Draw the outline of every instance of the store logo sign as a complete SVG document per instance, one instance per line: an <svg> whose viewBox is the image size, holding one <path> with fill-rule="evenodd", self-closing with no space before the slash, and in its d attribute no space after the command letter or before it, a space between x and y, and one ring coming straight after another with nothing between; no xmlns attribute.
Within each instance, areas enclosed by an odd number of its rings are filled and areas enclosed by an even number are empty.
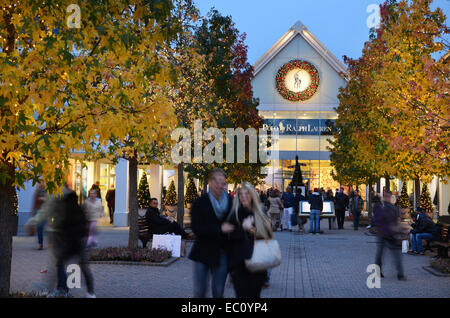
<svg viewBox="0 0 450 318"><path fill-rule="evenodd" d="M264 119L263 129L267 131L278 131L280 135L332 135L336 131L335 126L334 120L330 119Z"/></svg>

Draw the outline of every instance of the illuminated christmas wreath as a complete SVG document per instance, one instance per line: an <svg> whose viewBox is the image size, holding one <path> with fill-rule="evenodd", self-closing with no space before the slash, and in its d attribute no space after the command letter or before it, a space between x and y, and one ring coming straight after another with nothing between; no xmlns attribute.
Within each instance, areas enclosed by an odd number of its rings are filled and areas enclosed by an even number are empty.
<svg viewBox="0 0 450 318"><path fill-rule="evenodd" d="M276 87L281 96L286 99L292 101L303 101L307 100L313 96L316 92L318 88L320 80L318 72L314 65L308 62L300 60L291 60L282 66L278 71L276 77ZM307 71L311 77L311 81L309 86L304 90L300 92L295 92L286 87L286 76L290 71L295 69L299 69Z"/></svg>

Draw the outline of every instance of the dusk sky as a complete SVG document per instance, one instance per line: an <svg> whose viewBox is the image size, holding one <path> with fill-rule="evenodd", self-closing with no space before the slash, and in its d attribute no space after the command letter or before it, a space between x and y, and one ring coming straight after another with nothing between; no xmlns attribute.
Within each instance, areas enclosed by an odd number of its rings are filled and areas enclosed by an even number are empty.
<svg viewBox="0 0 450 318"><path fill-rule="evenodd" d="M369 5L374 4L381 4L385 0L250 0L194 0L202 15L206 15L213 6L224 15L231 15L239 31L247 34L246 43L249 47L248 57L251 64L255 63L271 46L299 20L343 63L343 54L353 58L359 57L365 41L369 39L369 29L366 21L373 12L366 12ZM448 19L450 12L450 0L434 0L432 8L440 7Z"/></svg>

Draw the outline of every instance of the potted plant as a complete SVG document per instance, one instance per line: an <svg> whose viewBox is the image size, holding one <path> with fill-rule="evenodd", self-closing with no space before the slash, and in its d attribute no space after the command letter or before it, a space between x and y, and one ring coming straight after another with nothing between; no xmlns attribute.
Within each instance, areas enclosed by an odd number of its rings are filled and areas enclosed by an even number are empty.
<svg viewBox="0 0 450 318"><path fill-rule="evenodd" d="M405 220L410 218L409 210L410 206L410 202L409 197L407 193L406 182L404 182L402 189L401 194L398 200L398 205L400 209L401 213L401 217L404 221Z"/></svg>
<svg viewBox="0 0 450 318"><path fill-rule="evenodd" d="M186 191L185 200L185 205L187 208L188 214L187 214L189 217L191 208L193 202L199 197L198 194L194 181L192 178L189 178L187 187Z"/></svg>
<svg viewBox="0 0 450 318"><path fill-rule="evenodd" d="M177 205L177 193L175 187L173 179L170 184L165 197L164 200L165 207L168 214L170 216L175 219L176 219Z"/></svg>
<svg viewBox="0 0 450 318"><path fill-rule="evenodd" d="M150 206L151 197L148 183L146 173L144 172L142 176L139 184L137 196L138 200L138 208L139 206L138 212L140 216L145 216L146 211Z"/></svg>

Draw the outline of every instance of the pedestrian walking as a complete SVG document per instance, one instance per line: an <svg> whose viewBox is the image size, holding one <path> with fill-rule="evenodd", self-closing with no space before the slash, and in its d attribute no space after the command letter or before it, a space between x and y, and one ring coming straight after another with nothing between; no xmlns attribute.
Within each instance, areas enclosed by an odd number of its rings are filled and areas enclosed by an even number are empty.
<svg viewBox="0 0 450 318"><path fill-rule="evenodd" d="M245 265L245 260L251 259L255 240L260 239L268 240L273 238L272 228L269 218L262 213L258 195L254 188L251 184L244 182L238 189L237 194L233 201L233 206L229 216L227 225L235 229L229 233L230 243L228 254L228 266L237 298L259 298L263 286L267 281L267 271L250 272Z"/></svg>
<svg viewBox="0 0 450 318"><path fill-rule="evenodd" d="M345 212L348 207L349 203L349 199L347 195L345 194L344 189L345 188L341 187L339 192L337 192L335 199L335 208L338 226L338 229L344 229Z"/></svg>
<svg viewBox="0 0 450 318"><path fill-rule="evenodd" d="M323 209L323 202L321 194L319 192L318 188L315 188L313 193L309 197L308 201L310 205L310 233L314 234L319 233L320 233L319 229L320 215Z"/></svg>
<svg viewBox="0 0 450 318"><path fill-rule="evenodd" d="M96 195L101 201L102 199L101 195L100 182L98 181L96 181L96 183L92 185L91 189L88 191L94 190L96 191Z"/></svg>
<svg viewBox="0 0 450 318"><path fill-rule="evenodd" d="M110 189L109 189L107 193L105 198L107 202L107 205L109 210L110 224L113 224L114 220L115 202L115 191L114 186Z"/></svg>
<svg viewBox="0 0 450 318"><path fill-rule="evenodd" d="M268 214L271 220L272 227L273 231L274 231L278 230L281 225L280 219L280 215L282 214L284 207L279 195L279 191L276 189L272 189L274 190L270 191L268 200L269 204Z"/></svg>
<svg viewBox="0 0 450 318"><path fill-rule="evenodd" d="M104 212L104 209L102 205L101 200L97 197L97 193L96 189L90 189L88 199L83 203L82 208L87 217L89 231L87 243L87 248L94 247L98 246L98 241L96 237L96 228L98 221L102 216Z"/></svg>
<svg viewBox="0 0 450 318"><path fill-rule="evenodd" d="M26 227L32 227L41 223L44 219L48 221L47 229L49 236L52 255L57 269L57 288L49 297L69 297L69 290L67 286L67 276L65 266L66 261L73 257L78 258L78 263L86 281L88 298L95 298L93 277L89 268L88 261L88 256L85 250L88 232L87 221L86 216L77 202L77 194L66 185L63 187L61 196L52 196L43 204L38 214L26 223Z"/></svg>
<svg viewBox="0 0 450 318"><path fill-rule="evenodd" d="M359 190L355 190L354 193L353 198L351 198L350 203L350 210L353 216L354 228L354 230L358 230L359 226L359 222L360 216L362 212L364 204L364 200L362 199L360 195Z"/></svg>
<svg viewBox="0 0 450 318"><path fill-rule="evenodd" d="M292 192L292 187L288 186L286 190L283 194L281 198L284 207L282 221L282 230L287 230L292 231L292 224L291 219L294 212L294 208L295 200L294 194Z"/></svg>
<svg viewBox="0 0 450 318"><path fill-rule="evenodd" d="M191 222L192 230L195 235L195 240L188 258L194 261L193 270L194 298L205 298L209 276L212 276L212 296L215 298L222 298L225 284L228 273L227 262L228 233L234 230L234 227L228 224L224 224L229 214L231 207L231 199L224 189L226 182L226 174L222 169L214 168L208 176L209 192L204 194L193 203L191 214Z"/></svg>
<svg viewBox="0 0 450 318"><path fill-rule="evenodd" d="M401 250L401 239L397 238L400 233L399 228L399 222L400 216L399 209L392 204L391 201L392 193L389 191L385 191L383 198L384 203L383 208L379 208L375 209L375 225L377 232L377 247L375 259L375 264L379 266L381 277L384 277L382 270L382 259L385 246L391 251L397 271L397 276L399 280L406 280L403 268Z"/></svg>
<svg viewBox="0 0 450 318"><path fill-rule="evenodd" d="M41 181L38 185L35 191L33 201L32 216L36 216L39 212L39 210L45 201L47 196L47 195L44 182ZM37 250L42 250L43 248L43 244L44 230L46 223L45 219L44 221L36 226L36 230L38 239L38 245Z"/></svg>

